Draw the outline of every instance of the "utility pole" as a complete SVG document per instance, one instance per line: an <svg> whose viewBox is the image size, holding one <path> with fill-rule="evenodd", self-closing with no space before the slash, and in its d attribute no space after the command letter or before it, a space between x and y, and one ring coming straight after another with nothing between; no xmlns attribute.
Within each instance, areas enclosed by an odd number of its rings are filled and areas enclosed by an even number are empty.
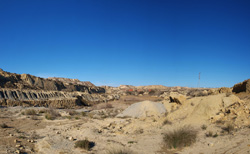
<svg viewBox="0 0 250 154"><path fill-rule="evenodd" d="M199 77L198 84L198 88L200 88L200 76L201 72L199 72Z"/></svg>

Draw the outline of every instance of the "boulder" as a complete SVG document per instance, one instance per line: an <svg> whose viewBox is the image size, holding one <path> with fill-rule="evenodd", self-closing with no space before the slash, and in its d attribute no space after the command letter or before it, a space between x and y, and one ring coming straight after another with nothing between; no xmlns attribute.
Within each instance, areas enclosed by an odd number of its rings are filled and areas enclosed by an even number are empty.
<svg viewBox="0 0 250 154"><path fill-rule="evenodd" d="M176 92L171 92L169 97L170 101L170 102L174 102L178 104L183 104L186 99L186 96L183 95Z"/></svg>
<svg viewBox="0 0 250 154"><path fill-rule="evenodd" d="M240 102L241 101L238 97L234 95L230 95L229 97L224 97L223 100L224 107L226 108L237 102Z"/></svg>
<svg viewBox="0 0 250 154"><path fill-rule="evenodd" d="M230 88L224 87L222 87L218 89L218 92L221 93L232 93L232 89Z"/></svg>
<svg viewBox="0 0 250 154"><path fill-rule="evenodd" d="M236 93L245 92L250 93L250 79L249 79L247 80L246 80L240 83L236 84L233 86L233 90L232 91Z"/></svg>

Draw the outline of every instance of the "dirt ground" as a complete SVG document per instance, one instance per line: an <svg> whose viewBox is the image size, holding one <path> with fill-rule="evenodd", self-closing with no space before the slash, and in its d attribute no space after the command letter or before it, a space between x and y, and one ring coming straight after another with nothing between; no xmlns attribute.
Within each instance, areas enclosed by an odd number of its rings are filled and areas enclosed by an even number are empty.
<svg viewBox="0 0 250 154"><path fill-rule="evenodd" d="M167 117L127 118L116 118L115 116L121 112L130 105L136 102L147 100L162 102L159 98L148 96L122 96L120 100L107 103L101 103L93 106L75 110L63 109L53 109L53 112L59 113L54 120L45 119L49 109L41 107L37 108L33 107L26 108L22 107L16 107L0 108L0 154L22 153L57 154L87 153L88 154L108 154L117 149L124 149L127 153L140 154L161 154L165 153L212 154L222 153L229 154L233 153L238 154L250 154L250 127L243 127L227 134L221 133L221 126L218 124L212 124L207 121L196 123L198 122L183 119L183 118L170 119L171 122L167 123L165 121L169 117L186 112L187 107L180 108L176 111L169 112ZM197 131L197 138L195 143L189 147L181 149L168 149L164 148L163 137L164 133L171 131L184 125L191 125L193 129ZM75 148L75 142L85 139L94 142L94 146L90 150L86 150L79 148ZM209 132L218 133L218 135L213 137L206 135ZM30 115L25 114L28 109L36 111ZM206 128L201 126L206 125Z"/></svg>

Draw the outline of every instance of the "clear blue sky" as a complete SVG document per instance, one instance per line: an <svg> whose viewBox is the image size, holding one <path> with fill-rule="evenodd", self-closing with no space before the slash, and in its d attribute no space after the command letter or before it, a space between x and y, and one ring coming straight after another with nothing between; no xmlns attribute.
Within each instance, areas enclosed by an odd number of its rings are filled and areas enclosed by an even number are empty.
<svg viewBox="0 0 250 154"><path fill-rule="evenodd" d="M83 81L90 81L97 85L106 85L117 86L121 84L140 85L148 85L183 86L196 87L198 82L198 75L201 71L201 87L218 87L225 86L229 87L250 77L250 0L244 0L118 0L0 0L0 68L8 72L25 73L45 77L55 76L60 77L77 78Z"/></svg>

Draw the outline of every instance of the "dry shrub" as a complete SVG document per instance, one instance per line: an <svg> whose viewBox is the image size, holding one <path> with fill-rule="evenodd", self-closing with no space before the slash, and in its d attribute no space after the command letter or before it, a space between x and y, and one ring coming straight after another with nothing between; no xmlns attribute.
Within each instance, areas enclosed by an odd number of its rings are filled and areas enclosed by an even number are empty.
<svg viewBox="0 0 250 154"><path fill-rule="evenodd" d="M71 111L68 111L69 115L74 116L74 115L78 115L79 113L73 110L69 110Z"/></svg>
<svg viewBox="0 0 250 154"><path fill-rule="evenodd" d="M89 150L95 146L95 143L90 141L87 139L83 140L80 140L75 143L75 148L81 148L89 151Z"/></svg>
<svg viewBox="0 0 250 154"><path fill-rule="evenodd" d="M107 103L106 106L106 108L113 108L112 104Z"/></svg>
<svg viewBox="0 0 250 154"><path fill-rule="evenodd" d="M33 109L28 109L23 113L26 115L36 115L37 114L35 110Z"/></svg>
<svg viewBox="0 0 250 154"><path fill-rule="evenodd" d="M57 111L53 109L49 109L45 115L45 118L49 120L55 120L56 118L61 116Z"/></svg>
<svg viewBox="0 0 250 154"><path fill-rule="evenodd" d="M167 119L166 119L164 120L162 125L171 125L173 123Z"/></svg>
<svg viewBox="0 0 250 154"><path fill-rule="evenodd" d="M45 109L43 109L39 111L39 114L46 113L48 111Z"/></svg>
<svg viewBox="0 0 250 154"><path fill-rule="evenodd" d="M216 132L215 135L212 131L208 131L210 132L206 133L206 137L213 137L214 138L218 136L218 134Z"/></svg>
<svg viewBox="0 0 250 154"><path fill-rule="evenodd" d="M165 147L170 148L182 148L188 146L189 146L195 142L196 140L197 135L197 131L193 128L189 126L184 126L176 130L165 133L163 139Z"/></svg>
<svg viewBox="0 0 250 154"><path fill-rule="evenodd" d="M202 130L206 130L207 128L207 127L204 123L201 127Z"/></svg>
<svg viewBox="0 0 250 154"><path fill-rule="evenodd" d="M133 154L133 152L131 150L123 148L115 148L117 149L112 148L112 149L106 151L106 154Z"/></svg>
<svg viewBox="0 0 250 154"><path fill-rule="evenodd" d="M86 112L81 112L82 117L83 116L87 116Z"/></svg>
<svg viewBox="0 0 250 154"><path fill-rule="evenodd" d="M234 131L234 125L232 124L228 124L224 127L221 128L228 133L230 133Z"/></svg>
<svg viewBox="0 0 250 154"><path fill-rule="evenodd" d="M7 126L5 123L1 123L3 124L0 124L0 127L3 128L8 128L8 124Z"/></svg>
<svg viewBox="0 0 250 154"><path fill-rule="evenodd" d="M150 90L149 93L149 95L153 95L157 92L154 90Z"/></svg>

